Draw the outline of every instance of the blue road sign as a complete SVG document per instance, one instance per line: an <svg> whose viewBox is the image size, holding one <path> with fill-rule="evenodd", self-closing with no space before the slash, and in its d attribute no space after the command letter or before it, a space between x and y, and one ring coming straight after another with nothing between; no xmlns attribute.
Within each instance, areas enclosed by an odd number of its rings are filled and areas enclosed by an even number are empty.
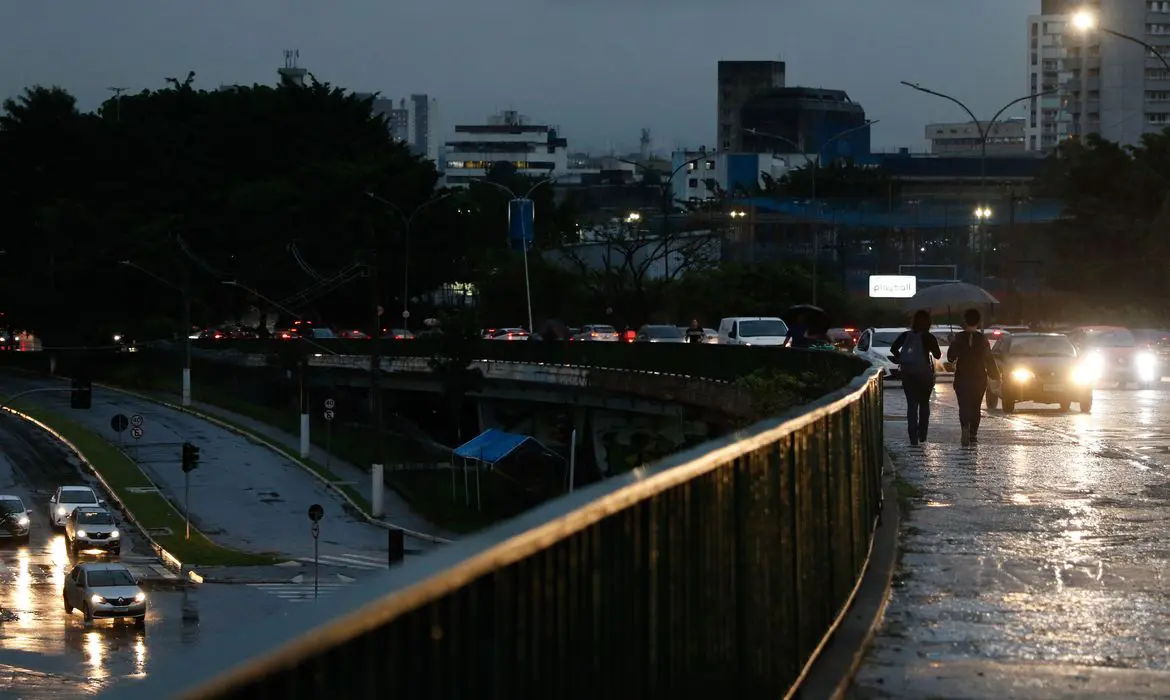
<svg viewBox="0 0 1170 700"><path fill-rule="evenodd" d="M526 245L530 250L534 239L534 202L530 199L518 198L510 201L508 213L509 245L514 250L523 250Z"/></svg>

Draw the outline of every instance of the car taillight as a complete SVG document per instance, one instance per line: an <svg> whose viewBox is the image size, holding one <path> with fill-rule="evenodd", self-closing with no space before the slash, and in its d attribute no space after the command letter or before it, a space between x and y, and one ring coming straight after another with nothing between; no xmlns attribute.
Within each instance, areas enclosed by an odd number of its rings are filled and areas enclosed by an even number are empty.
<svg viewBox="0 0 1170 700"><path fill-rule="evenodd" d="M394 336L394 339L399 340L401 340L405 338L405 336L400 334Z"/></svg>

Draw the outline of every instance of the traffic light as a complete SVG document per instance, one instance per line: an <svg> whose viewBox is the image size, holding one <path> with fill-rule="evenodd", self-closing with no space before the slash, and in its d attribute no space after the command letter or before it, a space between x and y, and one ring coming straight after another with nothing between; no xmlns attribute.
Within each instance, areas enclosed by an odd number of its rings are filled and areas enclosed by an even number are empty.
<svg viewBox="0 0 1170 700"><path fill-rule="evenodd" d="M90 409L92 404L92 381L86 378L73 377L71 385L71 407L75 409Z"/></svg>
<svg viewBox="0 0 1170 700"><path fill-rule="evenodd" d="M182 468L184 472L190 472L196 469L198 465L200 448L190 443L184 443L182 446Z"/></svg>

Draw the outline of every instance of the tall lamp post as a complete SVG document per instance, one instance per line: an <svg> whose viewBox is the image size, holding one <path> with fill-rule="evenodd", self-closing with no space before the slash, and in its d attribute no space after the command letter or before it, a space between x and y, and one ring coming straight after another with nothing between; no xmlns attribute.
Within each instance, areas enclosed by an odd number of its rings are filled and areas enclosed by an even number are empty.
<svg viewBox="0 0 1170 700"><path fill-rule="evenodd" d="M953 96L923 87L917 84L901 80L901 84L920 92L950 101L965 111L971 118L977 129L980 140L980 196L983 201L978 208L987 209L986 174L988 141L992 130L1002 115L1010 108L1020 103L1059 92L1058 89L1045 90L1029 94L1012 100L999 109L989 121L982 122L966 104ZM981 266L980 281L980 287L984 284L984 272Z"/></svg>
<svg viewBox="0 0 1170 700"><path fill-rule="evenodd" d="M805 160L810 170L811 189L810 203L813 209L814 240L813 263L813 279L812 304L816 305L818 301L819 275L820 235L817 225L819 224L819 202L817 196L817 177L821 155L827 147L839 139L865 129L869 128L881 120L868 120L863 124L846 129L831 136L822 143L818 144L818 150L815 159L808 155L802 145L793 140L783 136L754 129L743 129L746 133L783 142L796 149Z"/></svg>
<svg viewBox="0 0 1170 700"><path fill-rule="evenodd" d="M488 180L477 180L476 184L490 185L507 193L512 197L512 202L521 201L530 201L531 195L539 188L544 185L549 184L567 175L554 176L550 176L533 184L527 191L523 197L518 196L513 190L502 184ZM522 239L526 298L528 322L528 331L534 334L530 281L528 255L529 241Z"/></svg>
<svg viewBox="0 0 1170 700"><path fill-rule="evenodd" d="M191 393L191 304L190 273L188 265L183 264L183 282L181 286L177 285L149 270L129 260L121 260L119 264L133 268L149 276L162 284L175 290L181 295L183 307L183 322L182 331L184 347L184 366L182 372L182 406L190 407L192 402Z"/></svg>
<svg viewBox="0 0 1170 700"><path fill-rule="evenodd" d="M974 210L974 215L978 223L978 227L980 252L980 271L981 287L985 274L985 270L987 239L987 223L994 213L989 207L981 205Z"/></svg>
<svg viewBox="0 0 1170 700"><path fill-rule="evenodd" d="M416 216L425 209L453 195L452 191L428 200L415 208L409 215L405 214L401 208L384 198L368 190L365 194L372 199L386 206L400 217L404 228L403 261L403 306L402 310L403 328L409 330L408 322L410 317L409 304L409 248L411 227ZM373 332L380 334L381 330L379 326Z"/></svg>

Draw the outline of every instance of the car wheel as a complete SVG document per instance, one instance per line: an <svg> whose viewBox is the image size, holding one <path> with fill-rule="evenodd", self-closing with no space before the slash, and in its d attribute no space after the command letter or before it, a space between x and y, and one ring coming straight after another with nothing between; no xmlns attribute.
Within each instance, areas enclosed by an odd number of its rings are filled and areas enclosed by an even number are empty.
<svg viewBox="0 0 1170 700"><path fill-rule="evenodd" d="M1060 403L1060 408L1061 412L1069 412L1071 409L1071 401L1064 401Z"/></svg>
<svg viewBox="0 0 1170 700"><path fill-rule="evenodd" d="M133 619L133 623L136 628L141 629L145 628L145 616L141 616L143 617L138 617Z"/></svg>
<svg viewBox="0 0 1170 700"><path fill-rule="evenodd" d="M87 602L82 610L85 624L92 624L94 618L93 614L92 609L89 603Z"/></svg>
<svg viewBox="0 0 1170 700"><path fill-rule="evenodd" d="M64 609L66 614L69 615L73 613L74 609L70 603L66 594L62 595Z"/></svg>
<svg viewBox="0 0 1170 700"><path fill-rule="evenodd" d="M1006 413L1012 413L1014 410L1016 401L1014 399L1007 397L1001 397L1002 402L1003 406L1003 411Z"/></svg>
<svg viewBox="0 0 1170 700"><path fill-rule="evenodd" d="M995 410L998 406L999 400L999 396L993 393L989 392L986 395L986 406L988 410Z"/></svg>
<svg viewBox="0 0 1170 700"><path fill-rule="evenodd" d="M1092 408L1093 401L1092 396L1086 398L1079 401L1079 408L1081 413L1086 414L1090 413Z"/></svg>

